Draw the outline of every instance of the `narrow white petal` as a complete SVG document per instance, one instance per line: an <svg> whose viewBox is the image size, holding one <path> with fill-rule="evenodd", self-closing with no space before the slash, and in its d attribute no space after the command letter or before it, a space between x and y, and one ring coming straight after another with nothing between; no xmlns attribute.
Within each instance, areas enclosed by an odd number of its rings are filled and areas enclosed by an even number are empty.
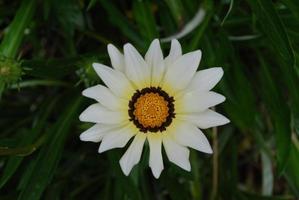
<svg viewBox="0 0 299 200"><path fill-rule="evenodd" d="M173 136L178 143L184 146L187 146L195 149L199 151L211 154L213 152L209 143L209 142L205 136L200 129L199 130L196 126L185 121L183 121L173 129L169 134L173 135Z"/></svg>
<svg viewBox="0 0 299 200"><path fill-rule="evenodd" d="M109 56L111 61L112 66L113 68L122 72L124 72L125 66L124 57L123 55L114 45L110 44L107 47Z"/></svg>
<svg viewBox="0 0 299 200"><path fill-rule="evenodd" d="M168 67L163 81L163 85L174 93L183 89L189 84L193 77L197 69L201 59L201 52L202 51L199 50L185 54L179 58L173 63L171 67Z"/></svg>
<svg viewBox="0 0 299 200"><path fill-rule="evenodd" d="M164 168L163 164L162 151L161 153L162 141L162 137L160 134L162 133L156 133L152 134L148 134L147 138L149 143L150 150L149 165L155 178L159 178L159 177L161 173Z"/></svg>
<svg viewBox="0 0 299 200"><path fill-rule="evenodd" d="M202 112L196 113L178 114L177 117L178 118L192 123L199 127L199 128L204 129L210 128L212 127L224 125L230 122L231 121L224 116L218 113L208 109L208 110Z"/></svg>
<svg viewBox="0 0 299 200"><path fill-rule="evenodd" d="M145 60L150 68L151 70L151 85L154 86L158 86L162 79L164 75L165 67L163 58L163 54L161 49L160 44L158 39L155 39L151 44L145 56Z"/></svg>
<svg viewBox="0 0 299 200"><path fill-rule="evenodd" d="M117 96L129 99L132 97L130 96L126 95L128 94L133 94L134 92L134 90L131 84L124 74L123 73L106 66L101 64L95 63L94 62L93 66L96 72L100 77L103 81L113 93Z"/></svg>
<svg viewBox="0 0 299 200"><path fill-rule="evenodd" d="M189 92L185 94L178 99L176 103L176 113L180 113L201 112L211 107L221 103L225 101L225 97L224 96L217 93L210 91L206 92L196 91L192 91L194 92Z"/></svg>
<svg viewBox="0 0 299 200"><path fill-rule="evenodd" d="M165 137L163 137L163 145L166 153L169 160L178 166L182 168L187 171L189 171L191 170L191 166L189 160L189 151L187 148L176 143L171 137L167 136Z"/></svg>
<svg viewBox="0 0 299 200"><path fill-rule="evenodd" d="M92 87L91 87L84 90L82 93L85 96L96 100L106 107L113 110L117 110L121 109L126 105L126 101L123 99L119 97L117 97L106 87L102 85L97 85Z"/></svg>
<svg viewBox="0 0 299 200"><path fill-rule="evenodd" d="M98 103L90 105L87 109L86 109L83 111L79 117L80 121L87 122L99 123L112 124L118 124L125 121L127 119L125 114L123 112L117 111L113 111L109 110Z"/></svg>
<svg viewBox="0 0 299 200"><path fill-rule="evenodd" d="M136 134L132 128L130 124L129 125L123 126L121 128L121 125L112 129L108 130L101 142L98 152L101 153L107 150L115 148L121 148L125 146L130 139L130 138Z"/></svg>
<svg viewBox="0 0 299 200"><path fill-rule="evenodd" d="M95 124L90 128L83 132L80 136L80 140L85 141L96 142L100 142L104 136L107 132L109 130L114 128L120 125L116 125L100 124Z"/></svg>
<svg viewBox="0 0 299 200"><path fill-rule="evenodd" d="M119 162L122 170L125 175L128 176L131 170L139 161L141 157L142 152L144 143L146 138L146 135L143 133L138 133L135 137L133 141L130 146L122 157Z"/></svg>
<svg viewBox="0 0 299 200"><path fill-rule="evenodd" d="M208 91L210 90L219 82L223 75L223 69L220 67L213 67L215 68L211 68L203 70L197 72L186 89L187 92L194 90L204 91Z"/></svg>
<svg viewBox="0 0 299 200"><path fill-rule="evenodd" d="M168 68L175 60L177 60L182 54L182 49L180 44L178 40L174 39L171 42L171 46L169 55L165 58L165 63Z"/></svg>
<svg viewBox="0 0 299 200"><path fill-rule="evenodd" d="M135 48L130 44L126 44L125 46L124 44L125 67L125 71L128 78L133 82L135 86L139 88L139 89L150 85L150 70L146 62L145 61Z"/></svg>

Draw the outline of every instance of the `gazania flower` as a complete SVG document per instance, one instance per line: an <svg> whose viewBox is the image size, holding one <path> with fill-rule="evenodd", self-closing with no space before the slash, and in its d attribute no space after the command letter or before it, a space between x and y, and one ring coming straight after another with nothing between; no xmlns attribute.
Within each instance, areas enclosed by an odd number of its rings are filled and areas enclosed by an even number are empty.
<svg viewBox="0 0 299 200"><path fill-rule="evenodd" d="M172 41L169 55L164 59L159 42L156 38L151 44L144 59L131 44L124 44L124 55L112 45L108 44L108 51L113 68L97 63L92 64L95 70L106 86L98 85L83 90L83 95L98 101L86 109L80 116L80 121L96 123L79 136L82 141L100 142L99 153L115 148L122 148L133 138L130 145L120 160L120 166L125 175L129 174L131 170L140 160L143 148L147 141L150 149L149 158L149 165L154 176L158 179L163 169L162 144L169 160L173 163L187 171L191 170L189 159L189 147L205 153L212 153L211 147L207 139L200 129L205 129L215 126L223 125L229 122L227 118L213 111L209 108L224 101L225 97L217 93L210 91L222 77L223 73L222 68L212 68L196 72L201 59L201 51L197 50L183 55L180 44L176 39Z"/></svg>

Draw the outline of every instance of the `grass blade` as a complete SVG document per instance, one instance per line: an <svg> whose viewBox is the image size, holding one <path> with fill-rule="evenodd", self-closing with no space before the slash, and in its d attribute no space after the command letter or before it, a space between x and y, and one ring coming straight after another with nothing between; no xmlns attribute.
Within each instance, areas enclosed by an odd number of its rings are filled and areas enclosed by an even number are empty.
<svg viewBox="0 0 299 200"><path fill-rule="evenodd" d="M12 22L8 28L8 32L6 33L4 38L0 46L0 54L7 57L11 58L15 58L17 54L18 50L25 35L24 32L25 30L31 22L31 20L35 12L36 7L37 3L37 0L23 0Z"/></svg>
<svg viewBox="0 0 299 200"><path fill-rule="evenodd" d="M41 111L37 116L37 120L36 124L30 132L30 134L22 140L20 142L19 147L24 146L32 144L33 141L37 139L37 138L41 133L45 125L45 123L56 102L54 98L50 104L47 100L44 105L41 106ZM9 158L4 169L3 170L3 175L1 176L0 183L0 188L2 188L17 170L23 159L23 157L18 157L14 156Z"/></svg>
<svg viewBox="0 0 299 200"><path fill-rule="evenodd" d="M49 143L42 148L33 167L24 187L19 197L20 200L35 200L40 199L41 196L46 187L51 180L53 176L58 163L59 162L65 139L71 127L72 123L77 117L78 109L82 101L82 98L75 98L64 111L53 128L50 130L50 134Z"/></svg>
<svg viewBox="0 0 299 200"><path fill-rule="evenodd" d="M290 42L284 26L280 18L277 13L271 0L258 0L254 1L248 0L249 5L250 4L253 11L256 14L262 30L269 40L269 44L273 46L274 51L281 57L281 59L289 65L289 67L294 67L295 63L295 61L293 49Z"/></svg>

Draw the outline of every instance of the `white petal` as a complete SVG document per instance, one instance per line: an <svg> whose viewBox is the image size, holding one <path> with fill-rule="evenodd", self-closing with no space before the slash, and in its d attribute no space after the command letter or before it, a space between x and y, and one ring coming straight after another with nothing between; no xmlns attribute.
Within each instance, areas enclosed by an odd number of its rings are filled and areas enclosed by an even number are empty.
<svg viewBox="0 0 299 200"><path fill-rule="evenodd" d="M85 141L96 142L100 142L104 136L107 132L109 130L115 128L115 126L119 126L120 125L115 125L99 124L95 124L90 128L83 132L80 136L80 140Z"/></svg>
<svg viewBox="0 0 299 200"><path fill-rule="evenodd" d="M182 55L182 49L180 44L178 40L174 39L171 42L171 46L169 55L165 58L165 62L166 66L169 66L177 59Z"/></svg>
<svg viewBox="0 0 299 200"><path fill-rule="evenodd" d="M131 98L131 96L127 94L133 94L135 90L133 88L131 84L124 74L118 71L104 65L96 63L93 63L93 66L96 72L100 77L103 81L115 95L121 97L129 99Z"/></svg>
<svg viewBox="0 0 299 200"><path fill-rule="evenodd" d="M210 91L208 92L194 91L185 94L179 98L176 102L176 112L179 113L199 112L203 111L211 107L221 103L225 101L225 97L224 96L214 92Z"/></svg>
<svg viewBox="0 0 299 200"><path fill-rule="evenodd" d="M156 133L152 134L148 134L147 137L149 144L150 150L149 165L155 178L159 178L159 177L161 173L164 168L163 164L162 151L161 153L162 140L161 133Z"/></svg>
<svg viewBox="0 0 299 200"><path fill-rule="evenodd" d="M211 110L205 110L207 111L197 113L179 114L178 113L177 118L190 122L198 126L199 128L204 129L210 128L212 127L224 125L230 122L231 121L224 116L218 113Z"/></svg>
<svg viewBox="0 0 299 200"><path fill-rule="evenodd" d="M195 90L204 91L208 91L210 90L219 82L223 75L223 69L220 67L213 67L215 68L211 68L203 70L196 72L196 73L192 80L186 89L187 93L189 91Z"/></svg>
<svg viewBox="0 0 299 200"><path fill-rule="evenodd" d="M119 97L117 97L106 87L102 85L97 85L86 89L81 93L85 96L96 100L106 107L113 110L123 109L126 104L126 101L123 99Z"/></svg>
<svg viewBox="0 0 299 200"><path fill-rule="evenodd" d="M201 59L201 52L202 51L199 50L185 54L179 58L173 63L171 67L168 67L163 81L163 86L169 90L170 90L170 92L174 93L183 89L189 84L193 77L198 67L199 63Z"/></svg>
<svg viewBox="0 0 299 200"><path fill-rule="evenodd" d="M154 86L158 86L162 79L164 75L165 67L163 59L163 54L161 49L160 44L158 39L155 39L151 44L145 56L145 60L150 68L151 70L151 85Z"/></svg>
<svg viewBox="0 0 299 200"><path fill-rule="evenodd" d="M145 61L135 48L130 44L125 44L127 45L124 45L125 67L125 71L127 76L134 84L134 85L140 89L150 85L150 70Z"/></svg>
<svg viewBox="0 0 299 200"><path fill-rule="evenodd" d="M117 111L113 111L109 110L98 103L90 105L86 110L83 111L79 117L80 121L87 122L99 123L112 124L118 124L126 120L127 119L125 113L123 112Z"/></svg>
<svg viewBox="0 0 299 200"><path fill-rule="evenodd" d="M115 148L121 148L125 146L130 139L130 138L136 134L132 128L130 124L129 125L123 126L119 126L115 128L109 130L104 136L100 145L98 152L101 153L107 150Z"/></svg>
<svg viewBox="0 0 299 200"><path fill-rule="evenodd" d="M138 133L135 137L133 141L130 146L122 157L119 162L122 170L125 175L128 176L131 170L139 161L141 157L142 152L144 143L146 138L146 135L143 133Z"/></svg>
<svg viewBox="0 0 299 200"><path fill-rule="evenodd" d="M163 137L163 145L166 153L169 160L178 166L186 170L186 171L190 171L191 170L191 166L189 160L189 151L187 148L176 143L171 137L167 136L165 137Z"/></svg>
<svg viewBox="0 0 299 200"><path fill-rule="evenodd" d="M193 148L199 151L211 154L213 152L209 143L209 142L205 136L200 129L199 130L196 126L185 121L183 121L175 127L169 134L173 135L175 139L179 144Z"/></svg>
<svg viewBox="0 0 299 200"><path fill-rule="evenodd" d="M112 66L113 68L122 72L124 72L125 66L124 57L123 55L114 45L110 44L107 47L109 56L111 61Z"/></svg>

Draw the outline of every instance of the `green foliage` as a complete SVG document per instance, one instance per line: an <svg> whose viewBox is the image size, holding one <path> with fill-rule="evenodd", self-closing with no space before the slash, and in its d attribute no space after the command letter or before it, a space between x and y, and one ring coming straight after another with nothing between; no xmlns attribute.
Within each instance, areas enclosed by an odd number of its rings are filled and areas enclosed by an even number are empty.
<svg viewBox="0 0 299 200"><path fill-rule="evenodd" d="M297 0L273 1L269 0L243 1L223 0L219 1L173 0L156 1L146 0L123 1L89 0L33 0L11 1L0 0L0 95L0 181L0 199L18 199L22 200L53 199L181 199L228 199L233 200L262 199L285 200L299 198L299 64L299 5ZM80 142L78 135L90 126L78 121L78 115L90 102L79 93L85 88L100 82L90 65L94 62L100 62L110 66L107 50L108 42L120 47L129 41L144 54L153 38L166 38L185 29L188 24L201 8L206 12L204 18L195 28L180 39L184 52L202 48L203 56L199 69L214 67L224 67L224 76L216 90L226 96L226 102L217 108L231 120L230 124L216 129L204 130L214 148L214 154L210 156L191 150L190 158L192 170L189 174L164 159L165 168L158 180L153 177L148 166L148 146L144 150L141 161L127 178L120 170L119 160L125 149L116 149L99 155L97 152L98 144ZM169 42L162 42L165 57L170 47Z"/></svg>

